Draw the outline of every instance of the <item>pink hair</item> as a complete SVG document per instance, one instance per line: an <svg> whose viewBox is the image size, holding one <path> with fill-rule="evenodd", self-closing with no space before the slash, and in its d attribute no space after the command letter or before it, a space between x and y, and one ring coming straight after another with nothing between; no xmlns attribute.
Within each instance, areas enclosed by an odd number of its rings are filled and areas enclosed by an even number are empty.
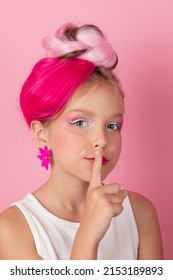
<svg viewBox="0 0 173 280"><path fill-rule="evenodd" d="M20 105L27 123L29 126L33 120L47 121L57 114L65 105L70 99L73 95L78 86L87 80L91 76L95 69L95 65L88 61L80 59L75 58L68 60L61 60L56 58L52 58L44 58L38 61L34 67L31 73L25 82L22 88L20 96Z"/></svg>
<svg viewBox="0 0 173 280"><path fill-rule="evenodd" d="M78 28L74 23L66 23L57 30L54 36L48 36L43 39L43 45L46 50L49 57L44 58L37 62L28 78L25 82L22 88L20 98L20 105L27 123L29 126L33 120L39 120L44 123L50 120L61 111L73 95L78 87L88 79L92 77L96 78L101 77L107 80L114 80L122 96L124 96L119 86L118 80L111 71L116 65L118 61L118 57L112 47L107 41L98 27L91 25L84 25Z"/></svg>
<svg viewBox="0 0 173 280"><path fill-rule="evenodd" d="M77 57L79 58L90 61L96 66L103 66L106 68L110 68L116 64L118 59L116 54L111 45L104 37L101 31L95 25L94 28L90 25L85 25L79 28L73 23L66 23L59 28L56 32L54 36L48 36L44 38L42 42L43 46L47 51L47 54L54 57L59 57L69 53L81 50L87 50ZM67 40L67 38L64 34L67 30L76 28L75 40Z"/></svg>

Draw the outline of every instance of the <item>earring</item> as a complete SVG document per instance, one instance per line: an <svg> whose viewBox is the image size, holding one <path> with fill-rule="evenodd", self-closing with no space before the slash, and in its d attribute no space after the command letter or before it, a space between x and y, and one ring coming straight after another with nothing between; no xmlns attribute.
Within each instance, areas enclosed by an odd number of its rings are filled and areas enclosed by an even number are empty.
<svg viewBox="0 0 173 280"><path fill-rule="evenodd" d="M51 164L51 157L50 159L51 153L51 149L50 151L46 145L44 148L45 149L39 148L40 153L41 154L36 156L42 161L42 163L41 167L45 167L47 171L49 167L49 164Z"/></svg>

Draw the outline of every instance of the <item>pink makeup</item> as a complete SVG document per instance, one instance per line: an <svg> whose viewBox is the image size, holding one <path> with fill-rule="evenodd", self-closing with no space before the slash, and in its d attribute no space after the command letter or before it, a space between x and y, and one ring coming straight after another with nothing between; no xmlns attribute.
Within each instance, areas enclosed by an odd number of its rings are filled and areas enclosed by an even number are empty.
<svg viewBox="0 0 173 280"><path fill-rule="evenodd" d="M102 165L104 165L110 160L108 160L104 157L102 157ZM89 161L89 162L93 163L95 159L94 157L90 158L84 158L84 159Z"/></svg>
<svg viewBox="0 0 173 280"><path fill-rule="evenodd" d="M96 125L96 124L93 118L90 117L92 116L87 116L87 115L81 112L73 112L73 115L69 116L65 118L68 122L69 124L79 126L84 128L85 127L92 127ZM117 129L111 129L114 130L120 130L122 129L123 121L123 117L117 117L113 116L112 121L110 117L110 122L107 123L110 124L114 124L114 128L116 124L117 125ZM81 122L81 123L78 122L82 121Z"/></svg>
<svg viewBox="0 0 173 280"><path fill-rule="evenodd" d="M120 119L115 122L119 125L120 129L122 128L123 124L123 119Z"/></svg>
<svg viewBox="0 0 173 280"><path fill-rule="evenodd" d="M78 116L71 116L73 117L68 117L67 120L71 123L72 123L77 120L80 119L84 119L84 117Z"/></svg>

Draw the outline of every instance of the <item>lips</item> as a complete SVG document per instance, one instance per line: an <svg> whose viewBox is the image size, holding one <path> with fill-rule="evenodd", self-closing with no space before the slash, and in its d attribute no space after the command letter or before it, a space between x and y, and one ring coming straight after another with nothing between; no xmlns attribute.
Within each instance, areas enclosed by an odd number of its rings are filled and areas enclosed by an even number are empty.
<svg viewBox="0 0 173 280"><path fill-rule="evenodd" d="M103 165L107 163L109 161L104 157L102 157L102 163Z"/></svg>
<svg viewBox="0 0 173 280"><path fill-rule="evenodd" d="M95 159L94 157L90 157L86 158L83 158L93 163ZM102 165L105 165L108 161L105 157L102 157Z"/></svg>

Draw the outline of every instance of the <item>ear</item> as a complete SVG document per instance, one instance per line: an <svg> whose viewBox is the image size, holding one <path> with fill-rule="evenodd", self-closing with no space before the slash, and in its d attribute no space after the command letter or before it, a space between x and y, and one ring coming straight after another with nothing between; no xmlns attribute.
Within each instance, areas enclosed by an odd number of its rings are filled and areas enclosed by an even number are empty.
<svg viewBox="0 0 173 280"><path fill-rule="evenodd" d="M39 147L45 147L43 146L47 145L48 141L47 132L46 128L44 127L40 121L35 120L31 122L31 129L33 133L35 139Z"/></svg>

